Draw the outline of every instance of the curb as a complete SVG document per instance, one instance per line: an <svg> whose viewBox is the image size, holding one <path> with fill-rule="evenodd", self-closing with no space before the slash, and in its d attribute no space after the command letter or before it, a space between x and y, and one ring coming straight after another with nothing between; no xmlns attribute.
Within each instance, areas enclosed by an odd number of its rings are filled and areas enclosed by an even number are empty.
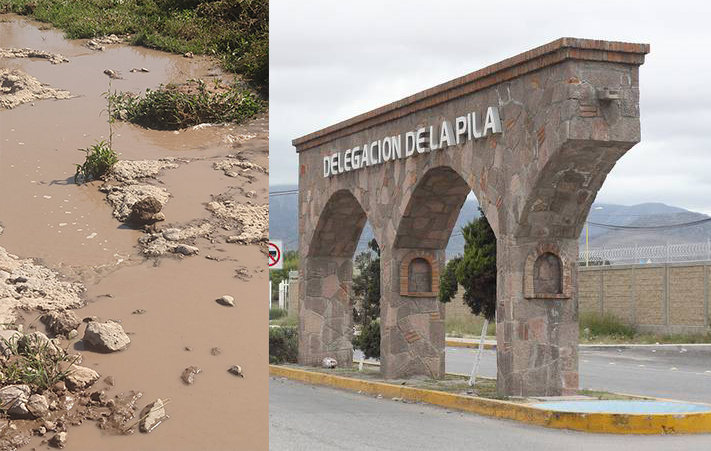
<svg viewBox="0 0 711 451"><path fill-rule="evenodd" d="M467 342L447 339L444 346L449 347L472 348L478 349L480 343L476 342ZM496 350L496 344L492 343L484 343L483 349L488 350Z"/></svg>
<svg viewBox="0 0 711 451"><path fill-rule="evenodd" d="M711 412L680 414L623 414L601 413L580 413L553 411L506 401L474 397L379 382L369 381L275 365L270 365L270 376L283 377L307 383L391 398L400 398L406 400L425 403L451 409L474 413L490 417L506 419L549 428L574 430L595 433L646 435L711 433Z"/></svg>

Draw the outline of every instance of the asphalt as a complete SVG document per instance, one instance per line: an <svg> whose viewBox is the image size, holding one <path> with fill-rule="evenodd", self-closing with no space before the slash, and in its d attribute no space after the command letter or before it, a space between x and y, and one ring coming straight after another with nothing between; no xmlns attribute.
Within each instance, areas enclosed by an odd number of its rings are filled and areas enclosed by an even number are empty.
<svg viewBox="0 0 711 451"><path fill-rule="evenodd" d="M580 388L674 399L695 402L711 403L711 352L710 348L681 347L607 348L596 349L592 348L581 349L579 353ZM450 372L470 374L477 350L473 349L447 347L446 352L446 370ZM483 376L496 377L496 351L485 351L482 356L479 375Z"/></svg>
<svg viewBox="0 0 711 451"><path fill-rule="evenodd" d="M622 436L591 434L529 426L521 423L446 410L428 405L406 403L304 384L284 379L271 378L270 383L270 451L320 451L327 450L350 451L368 451L372 450L393 451L432 450L443 451L509 450L544 451L568 450L583 451L629 451L634 450L657 451L683 451L708 450L711 446L711 435L683 436Z"/></svg>

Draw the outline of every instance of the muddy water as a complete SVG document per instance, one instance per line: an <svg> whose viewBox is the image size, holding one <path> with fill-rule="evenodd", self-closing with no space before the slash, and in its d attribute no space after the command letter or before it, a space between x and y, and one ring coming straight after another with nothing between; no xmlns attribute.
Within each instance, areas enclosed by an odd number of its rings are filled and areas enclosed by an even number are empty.
<svg viewBox="0 0 711 451"><path fill-rule="evenodd" d="M141 48L108 45L106 52L93 52L84 46L85 41L66 41L58 31L40 30L32 23L10 16L11 22L0 22L0 46L38 49L64 55L72 62L55 65L41 59L0 59L0 67L22 70L53 87L69 90L76 98L62 101L44 100L0 112L0 222L4 227L0 245L18 256L39 258L47 265L87 284L87 306L77 311L78 315L120 320L133 342L127 351L106 356L82 350L85 365L117 380L109 395L129 390L143 391L141 406L159 398L171 400L166 409L171 418L151 433L117 437L104 435L92 422L69 430L67 450L125 449L216 450L266 450L268 438L266 302L268 288L262 248L198 240L200 255L181 259L142 260L135 245L142 233L124 226L112 217L112 210L95 182L81 186L73 184L74 163L83 162L83 154L77 151L109 136L107 117L98 115L106 106L101 94L108 89L109 78L103 74L104 68L119 71L124 79L112 80L112 89L140 92L167 82L198 78L207 79L220 72L208 60L190 59ZM236 202L250 201L259 205L268 203L268 174L254 174L257 178L229 177L211 166L229 154L238 153L257 164L268 168L268 119L265 115L247 124L163 132L146 130L127 124L115 123L113 145L123 159L185 158L187 162L151 182L165 188L173 195L164 209L166 224L181 224L210 216L204 206L214 195L229 193ZM186 386L179 380L183 370L192 364L203 368L194 385ZM236 298L236 308L221 307L213 299L228 293ZM243 367L245 379L228 374L227 369L236 363ZM147 67L150 73L129 72L132 67ZM249 278L236 278L236 271L245 269ZM46 449L39 439L27 446ZM222 353L213 357L209 349L219 347ZM135 309L146 309L145 314L131 314ZM209 254L220 261L205 258Z"/></svg>

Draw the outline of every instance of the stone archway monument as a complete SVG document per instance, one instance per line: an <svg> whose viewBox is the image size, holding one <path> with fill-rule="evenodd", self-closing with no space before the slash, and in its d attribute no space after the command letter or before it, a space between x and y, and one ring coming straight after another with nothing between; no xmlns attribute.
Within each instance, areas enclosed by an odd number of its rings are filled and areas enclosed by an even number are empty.
<svg viewBox="0 0 711 451"><path fill-rule="evenodd" d="M576 268L579 235L596 194L615 163L640 140L638 71L650 46L642 44L563 38L293 141L299 155L300 304L299 361L308 365L319 365L324 357L335 357L340 365L352 365L352 306L350 302L352 259L364 224L369 220L381 249L381 372L386 379L421 374L440 379L445 371L444 307L437 301L439 274L445 263L445 249L465 197L473 190L497 237L497 384L500 394L524 396L569 394L578 389L578 314Z"/></svg>

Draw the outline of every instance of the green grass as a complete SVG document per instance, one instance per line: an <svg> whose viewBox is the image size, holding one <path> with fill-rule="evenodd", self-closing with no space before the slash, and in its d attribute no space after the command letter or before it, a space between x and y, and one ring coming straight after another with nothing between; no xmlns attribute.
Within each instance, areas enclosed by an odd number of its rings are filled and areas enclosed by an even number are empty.
<svg viewBox="0 0 711 451"><path fill-rule="evenodd" d="M270 321L279 319L288 315L288 313L285 309L277 308L270 308L269 313L269 317Z"/></svg>
<svg viewBox="0 0 711 451"><path fill-rule="evenodd" d="M30 16L40 21L49 23L65 31L69 39L92 38L110 34L131 35L130 43L175 53L190 53L212 55L219 58L226 70L243 74L262 88L268 90L268 0L75 0L71 1L53 0L0 0L0 12L11 12Z"/></svg>
<svg viewBox="0 0 711 451"><path fill-rule="evenodd" d="M466 318L456 317L445 319L445 330L447 336L457 337L461 338L466 337L479 337L484 323L484 318L477 316L471 315ZM496 332L496 325L495 321L491 321L487 328L487 336L495 336Z"/></svg>
<svg viewBox="0 0 711 451"><path fill-rule="evenodd" d="M251 91L239 88L236 84L225 86L217 82L209 86L201 80L190 80L187 84L179 85L173 84L163 85L157 90L147 89L145 95L139 96L124 92L109 94L109 98L114 106L113 118L125 120L148 128L162 130L174 130L204 123L241 122L252 117L263 109L264 103Z"/></svg>
<svg viewBox="0 0 711 451"><path fill-rule="evenodd" d="M657 334L640 332L633 326L626 323L610 313L602 315L598 313L586 312L580 314L580 343L631 344L675 344L698 343L711 343L711 331L698 334Z"/></svg>
<svg viewBox="0 0 711 451"><path fill-rule="evenodd" d="M3 343L10 349L10 358L0 365L0 386L11 384L27 384L34 391L47 389L57 382L61 381L68 373L67 369L61 370L60 362L74 363L79 356L70 356L63 350L50 343L23 343L23 337L17 338L13 337L9 340L2 339Z"/></svg>
<svg viewBox="0 0 711 451"><path fill-rule="evenodd" d="M74 178L76 184L81 176L84 181L93 180L98 180L109 171L114 164L118 162L118 155L110 146L106 141L101 141L85 149L78 150L85 152L86 156L84 164L76 164L76 172Z"/></svg>

